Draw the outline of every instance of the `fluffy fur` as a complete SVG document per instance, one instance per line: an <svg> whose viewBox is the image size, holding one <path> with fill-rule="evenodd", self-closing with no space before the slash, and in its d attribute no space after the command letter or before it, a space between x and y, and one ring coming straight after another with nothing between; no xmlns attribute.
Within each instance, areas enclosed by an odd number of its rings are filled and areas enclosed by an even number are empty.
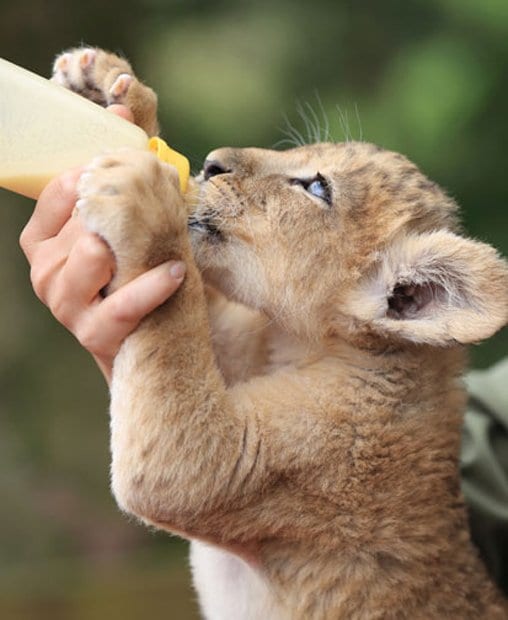
<svg viewBox="0 0 508 620"><path fill-rule="evenodd" d="M323 143L280 152L257 149L220 149L211 153L185 200L179 194L174 173L148 153L128 151L96 158L80 181L79 211L87 225L109 242L118 263L113 289L148 268L171 258L182 258L188 265L187 277L176 295L152 313L124 343L115 362L111 394L112 489L120 507L143 521L193 540L192 564L204 616L210 620L248 620L499 619L508 617L469 537L466 513L459 486L458 455L465 396L461 381L465 344L487 338L506 323L508 315L508 268L491 247L458 235L456 204L404 157L366 143ZM58 81L72 87L80 80L100 92L111 90L110 81L126 70L123 61L98 50L74 51L56 64ZM140 110L154 95L133 78L119 98ZM311 191L310 183L323 177L330 199ZM154 127L155 117L143 121Z"/></svg>

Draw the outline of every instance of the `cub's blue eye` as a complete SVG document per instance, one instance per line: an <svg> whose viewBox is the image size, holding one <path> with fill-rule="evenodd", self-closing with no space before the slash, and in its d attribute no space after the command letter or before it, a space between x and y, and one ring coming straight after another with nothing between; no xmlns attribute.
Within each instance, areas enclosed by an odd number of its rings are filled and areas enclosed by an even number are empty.
<svg viewBox="0 0 508 620"><path fill-rule="evenodd" d="M307 188L307 191L312 194L321 199L326 200L328 191L328 188L325 182L320 179L316 179L311 182Z"/></svg>
<svg viewBox="0 0 508 620"><path fill-rule="evenodd" d="M324 176L319 173L314 177L309 179L301 179L295 178L290 181L292 185L298 185L302 187L310 194L323 201L328 205L331 206L332 202L332 194L330 184Z"/></svg>

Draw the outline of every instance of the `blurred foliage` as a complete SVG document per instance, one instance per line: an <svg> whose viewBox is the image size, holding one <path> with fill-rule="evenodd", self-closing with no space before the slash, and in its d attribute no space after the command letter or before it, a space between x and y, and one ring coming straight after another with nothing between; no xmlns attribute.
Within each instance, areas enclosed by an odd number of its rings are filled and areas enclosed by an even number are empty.
<svg viewBox="0 0 508 620"><path fill-rule="evenodd" d="M362 0L358 1L228 0L117 0L77 3L60 0L0 0L0 56L47 76L55 53L84 42L123 53L132 61L139 75L159 92L163 134L177 149L189 154L196 170L208 151L222 144L272 146L285 137L288 121L305 134L306 120L315 114L334 139L364 139L404 153L459 200L469 232L508 253L508 224L505 170L508 123L504 122L507 96L508 10L507 0ZM177 577L169 556L181 557L182 548L167 536L156 536L129 523L116 510L108 492L107 395L103 381L85 353L37 301L30 289L28 268L16 240L33 207L31 202L0 190L0 436L0 601L0 615L10 618L137 618L147 611L150 617L193 618L187 575ZM507 353L508 337L506 331L473 351L473 364L484 367ZM134 593L144 597L148 606L136 607ZM57 584L48 577L54 566Z"/></svg>

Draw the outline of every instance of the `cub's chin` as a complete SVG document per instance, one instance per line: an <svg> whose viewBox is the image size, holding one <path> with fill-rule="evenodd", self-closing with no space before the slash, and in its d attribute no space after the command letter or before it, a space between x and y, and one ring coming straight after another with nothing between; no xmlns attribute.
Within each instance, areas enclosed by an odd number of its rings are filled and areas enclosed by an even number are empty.
<svg viewBox="0 0 508 620"><path fill-rule="evenodd" d="M226 237L212 222L202 217L198 220L189 219L189 237L195 261L205 283L212 286L226 296L229 300L237 302L254 309L260 309L260 301L265 298L264 286L265 282L264 272L258 260L249 252L245 252L239 243L230 237Z"/></svg>
<svg viewBox="0 0 508 620"><path fill-rule="evenodd" d="M228 297L232 299L232 291L234 290L232 273L227 269L216 264L223 248L219 243L214 233L210 233L207 226L201 222L193 222L191 218L189 222L189 237L195 261L197 266L201 273L204 282L212 286Z"/></svg>
<svg viewBox="0 0 508 620"><path fill-rule="evenodd" d="M224 247L224 242L219 243L214 234L210 234L206 225L201 221L194 221L190 218L188 228L189 238L195 261L203 276L206 277L204 272L210 269L216 270L215 264Z"/></svg>

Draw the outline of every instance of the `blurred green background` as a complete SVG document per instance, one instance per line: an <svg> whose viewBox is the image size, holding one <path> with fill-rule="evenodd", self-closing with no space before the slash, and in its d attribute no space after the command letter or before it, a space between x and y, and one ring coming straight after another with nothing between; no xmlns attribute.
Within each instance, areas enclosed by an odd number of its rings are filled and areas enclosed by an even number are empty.
<svg viewBox="0 0 508 620"><path fill-rule="evenodd" d="M209 149L222 145L271 147L285 137L286 118L302 132L307 131L298 109L327 115L333 139L362 138L405 153L460 201L468 231L508 254L508 223L506 191L508 4L505 0L371 0L255 1L143 0L70 2L62 0L0 0L0 56L48 76L55 53L84 42L124 53L133 63L139 75L159 93L163 136L177 149L189 154L196 171ZM185 544L135 525L118 513L108 489L108 441L107 392L101 376L70 335L54 321L30 290L27 265L16 241L33 208L32 202L0 190L0 533L0 617L10 619L95 620L153 618L196 619L195 597L190 588ZM483 368L506 354L508 341L506 331L473 351L473 365Z"/></svg>

